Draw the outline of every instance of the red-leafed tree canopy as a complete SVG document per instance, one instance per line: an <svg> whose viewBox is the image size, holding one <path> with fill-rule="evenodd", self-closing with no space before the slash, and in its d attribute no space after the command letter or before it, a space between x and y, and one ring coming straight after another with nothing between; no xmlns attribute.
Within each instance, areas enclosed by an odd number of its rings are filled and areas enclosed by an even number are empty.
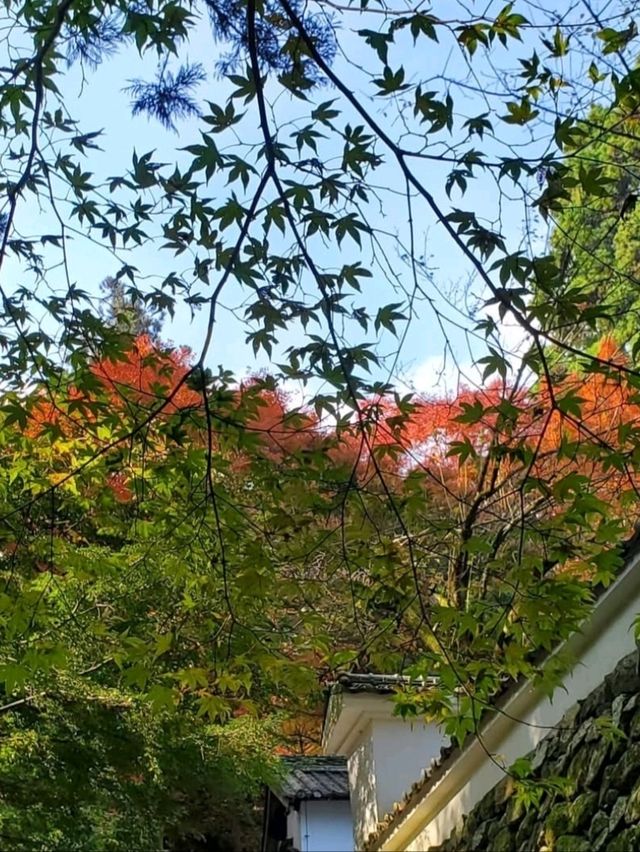
<svg viewBox="0 0 640 852"><path fill-rule="evenodd" d="M190 370L191 353L188 347L168 348L154 343L148 335L141 335L133 341L132 346L117 359L109 358L98 361L92 367L93 372L103 384L114 406L125 408L132 403L150 409L168 401L162 412L169 414L181 410L201 407L203 397L186 383Z"/></svg>
<svg viewBox="0 0 640 852"><path fill-rule="evenodd" d="M588 478L603 499L611 499L636 486L636 478L627 468L622 447L624 436L637 427L640 410L636 392L619 375L617 379L599 372L566 375L553 383L518 389L498 380L481 389L461 388L454 397L416 397L403 410L391 401L381 400L365 405L351 427L336 433L320 424L315 414L291 408L288 397L268 380L253 378L228 391L222 408L217 407L220 397L209 392L209 404L205 407L203 394L190 379L190 350L160 346L143 334L121 356L99 360L90 369L111 409L128 417L158 409L165 418L180 412L195 414L200 444L208 443L201 431L211 428L213 447L219 447L218 433L229 426L245 434L247 445L237 450L235 470L248 469L252 454L281 464L305 451L323 449L337 466L354 469L362 480L386 473L395 487L410 472L423 471L428 492L447 500L466 500L477 487L488 453L500 450L499 473L493 473L495 489L499 483L513 485L522 474L543 480L549 488L572 472ZM63 432L76 431L85 416L92 421L88 395L71 386L66 400L39 399L33 408L29 432L34 435L55 423ZM624 364L624 356L609 339L602 342L598 356ZM600 462L596 447L620 449L619 464ZM123 489L128 475L116 471L111 478ZM588 445L589 458L582 452Z"/></svg>

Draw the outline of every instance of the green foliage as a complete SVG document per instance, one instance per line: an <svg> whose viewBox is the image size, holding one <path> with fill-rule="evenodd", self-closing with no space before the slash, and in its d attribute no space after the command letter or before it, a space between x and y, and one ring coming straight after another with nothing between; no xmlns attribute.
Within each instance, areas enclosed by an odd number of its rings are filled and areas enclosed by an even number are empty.
<svg viewBox="0 0 640 852"><path fill-rule="evenodd" d="M241 816L260 792L260 783L278 778L271 752L274 734L246 716L222 728L199 723L194 717L154 712L124 691L101 686L91 687L81 679L60 678L57 691L1 718L0 776L5 794L0 809L0 828L4 843L17 850L48 849L108 850L129 848L158 849L165 837L170 846L185 836L211 835L234 847L225 809L232 809Z"/></svg>
<svg viewBox="0 0 640 852"><path fill-rule="evenodd" d="M574 792L575 784L570 778L556 775L547 775L543 778L535 777L531 765L531 758L523 757L516 760L508 770L510 776L513 781L515 807L523 807L526 813L531 810L538 811L545 800L552 798L566 798Z"/></svg>
<svg viewBox="0 0 640 852"><path fill-rule="evenodd" d="M610 716L601 716L594 720L595 726L599 734L605 742L615 744L622 740L628 739L626 734L613 720Z"/></svg>
<svg viewBox="0 0 640 852"><path fill-rule="evenodd" d="M591 109L583 125L575 126L576 134L565 149L576 154L569 159L569 167L562 177L567 195L554 216L552 246L561 277L554 289L539 288L538 297L548 309L551 323L551 315L559 304L572 320L565 331L559 330L557 335L589 350L605 332L635 352L638 329L640 256L637 249L638 214L635 203L638 192L636 165L640 151L640 139L637 135L636 119L622 107L612 110L597 106Z"/></svg>

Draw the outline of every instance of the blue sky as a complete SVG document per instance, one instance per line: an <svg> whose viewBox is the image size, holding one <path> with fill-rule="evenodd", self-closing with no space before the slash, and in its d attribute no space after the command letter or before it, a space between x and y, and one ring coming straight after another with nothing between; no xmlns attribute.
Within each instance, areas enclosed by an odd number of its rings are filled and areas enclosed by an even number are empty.
<svg viewBox="0 0 640 852"><path fill-rule="evenodd" d="M156 61L150 55L141 61L134 49L128 49L82 78L80 66L75 66L62 82L66 103L83 132L102 129L101 152L92 152L87 166L101 178L124 171L130 163L133 147L139 155L154 149L154 160L171 162L180 157L179 147L199 142L202 123L195 118L179 123L177 135L142 117L132 117L125 87L133 77L152 77ZM439 378L447 334L451 347L445 379L450 385L457 371L452 369L451 350L468 371L472 357L484 354L475 343L469 350L469 339L463 330L449 323L443 333L428 300L421 298L414 305L415 313L395 365L395 377L415 382L421 390L430 390ZM468 265L424 205L416 201L413 208L418 255L423 249L431 280L424 279L431 305L456 322L469 327L469 320L442 294L461 292L461 285L470 283L471 299L482 297L482 290L469 276ZM448 88L447 79L468 77L463 53L453 45L418 42L418 48L409 50L408 38L390 51L390 63L395 69L403 59L407 79L430 81L429 86L442 93ZM225 291L208 361L213 366L220 363L240 375L268 365L264 355L256 361L245 341L246 331L236 312L244 296L235 285ZM374 173L373 180L383 188L383 202L369 211L370 222L390 236L380 235L381 244L389 253L391 271L399 275L398 283L409 287L410 269L399 256L392 235L406 231L406 206L398 171L386 156L386 164ZM454 195L453 204L491 219L501 213L502 231L514 251L525 233L524 217L534 215L521 201L500 194L490 174L470 183L470 189L463 199ZM473 63L478 77L470 80L480 91L455 88L456 112L470 116L494 111L501 101L486 97L482 89L495 74L494 66L513 75L517 55L528 55L530 46L524 45L509 55L498 45L489 57ZM347 14L339 39L341 49L333 69L358 92L365 92L366 69L379 71L374 55L353 31L372 23ZM106 275L115 273L121 263L105 249L85 240L74 239L69 252L69 278L92 292ZM194 32L183 59L202 62L209 76L198 93L201 98L223 102L230 85L215 74L216 47L212 41L208 21L202 20ZM171 270L180 271L183 262L151 242L135 250L128 259L145 276L162 278ZM174 321L165 325L165 337L197 349L205 330L205 310L192 318L186 306L181 306ZM542 143L528 138L525 131L502 126L500 139L476 144L494 155L508 154L502 143L518 143L524 151L540 151ZM416 167L423 181L446 209L451 205L442 190L448 167L428 161ZM407 301L402 293L394 295L388 282L376 275L368 283L362 300L375 312L376 306L391 301ZM325 262L336 264L359 261L368 266L370 251L365 242L362 253L346 241L340 251L319 249ZM275 105L280 123L308 116L308 107L284 94ZM20 208L16 224L25 232L55 226L50 217ZM398 120L389 104L380 100L372 106L379 120L394 129ZM253 133L260 140L255 108L243 123L243 133ZM222 204L227 192L220 183L203 191ZM302 341L301 330L291 330L283 337L283 347ZM50 287L64 286L61 268L52 269L48 281ZM327 86L312 95L317 102L338 96ZM520 339L519 331L505 327L506 344L515 346ZM535 240L539 246L546 236L543 224L535 221ZM381 340L381 350L394 351L392 339ZM2 275L17 275L14 267L8 266Z"/></svg>

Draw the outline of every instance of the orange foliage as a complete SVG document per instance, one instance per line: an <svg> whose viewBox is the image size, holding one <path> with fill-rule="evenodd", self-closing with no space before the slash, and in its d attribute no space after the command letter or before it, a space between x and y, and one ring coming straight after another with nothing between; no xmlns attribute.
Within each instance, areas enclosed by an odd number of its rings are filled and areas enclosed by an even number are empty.
<svg viewBox="0 0 640 852"><path fill-rule="evenodd" d="M158 348L146 334L135 339L130 350L119 359L105 359L92 365L91 370L104 386L114 408L126 410L132 403L150 408L170 397L170 403L163 409L163 413L174 413L180 410L200 407L202 403L201 395L184 384L179 385L189 371L190 350L186 347L173 350ZM43 396L32 409L26 432L31 437L37 437L47 425L58 425L64 434L71 436L81 424L93 420L88 396L74 386L68 389L64 405L59 405L49 396ZM88 401L87 410L77 408L73 416L64 412L72 404L76 405L84 400Z"/></svg>
<svg viewBox="0 0 640 852"><path fill-rule="evenodd" d="M596 486L600 497L607 500L617 499L622 491L639 487L638 478L628 465L624 454L625 433L640 427L640 407L635 390L630 386L621 372L616 378L596 372L584 375L570 375L552 388L545 386L539 395L540 410L545 412L532 426L531 431L536 436L543 461L537 466L536 475L548 477L552 473L563 476L578 465L577 472L588 477ZM604 339L597 353L600 358L625 366L628 360L611 339ZM586 458L579 450L587 444L601 450L610 463L604 464L594 451L594 459ZM558 451L564 444L566 451L563 458L558 457Z"/></svg>
<svg viewBox="0 0 640 852"><path fill-rule="evenodd" d="M119 360L106 359L95 364L92 369L95 375L101 379L116 406L126 407L127 403L132 401L144 406L152 407L164 399L172 398L164 410L169 414L183 409L199 407L202 403L201 395L184 384L179 385L189 371L190 350L186 347L173 350L160 350L146 334L136 339L131 349Z"/></svg>
<svg viewBox="0 0 640 852"><path fill-rule="evenodd" d="M337 463L358 464L360 471L371 471L369 450L382 451L380 467L386 472L402 473L412 469L423 469L429 472L428 487L435 493L463 496L477 487L479 471L488 448L493 443L504 449L526 448L535 454L535 460L528 472L551 486L572 471L585 476L602 499L614 500L622 491L640 486L637 475L628 469L622 452L625 432L640 427L640 407L635 390L626 381L623 373L571 373L550 388L542 379L539 387L518 391L499 380L481 389L462 388L455 397L431 397L414 399L414 411L402 417L396 407L385 401L378 401L369 407L375 423L368 431L368 440L364 449L357 430L344 436L334 452ZM600 344L598 357L610 363L625 365L626 357L609 338ZM500 480L505 481L516 471L527 467L505 456L500 463ZM453 442L468 442L476 453L461 464L459 455L451 452ZM458 418L475 406L480 415L471 422L460 422ZM603 450L603 456L618 452L618 467L613 466L597 451ZM500 412L516 414L515 420L500 416Z"/></svg>
<svg viewBox="0 0 640 852"><path fill-rule="evenodd" d="M58 426L65 435L69 436L77 431L77 424L72 416L68 414L49 397L43 397L37 400L29 413L29 420L25 429L26 437L35 438L41 435L45 427L53 425ZM68 403L80 402L84 397L77 389L71 388L68 392Z"/></svg>
<svg viewBox="0 0 640 852"><path fill-rule="evenodd" d="M236 399L237 408L245 407L249 409L249 414L243 422L248 430L258 441L261 455L275 460L285 458L291 453L310 448L316 444L319 438L317 418L310 412L299 412L291 408L288 395L283 390L263 388L258 379L251 379L239 387ZM249 461L243 453L235 467L242 467Z"/></svg>
<svg viewBox="0 0 640 852"><path fill-rule="evenodd" d="M463 414L465 407L479 403L486 409L494 409L510 391L502 382L495 382L485 388L478 389L462 388L454 399L425 398L418 400L416 411L409 418L403 437L412 448L435 441L447 443L468 439L479 448L481 444L490 440L494 430L496 421L495 411L485 415L475 424L459 423L456 418Z"/></svg>
<svg viewBox="0 0 640 852"><path fill-rule="evenodd" d="M183 382L189 370L190 350L185 347L175 350L159 349L146 334L135 340L130 350L120 359L105 359L92 365L91 370L104 387L111 406L126 413L133 405L151 409L167 398L169 403L162 409L162 416L182 410L199 408L202 404L202 396ZM91 405L93 399L75 387L67 389L66 398L58 403L52 393L37 400L31 411L25 434L36 439L48 427L55 426L67 438L82 437L84 428L96 419L95 410ZM134 498L129 477L124 470L109 474L107 484L118 502L127 503Z"/></svg>
<svg viewBox="0 0 640 852"><path fill-rule="evenodd" d="M134 497L134 493L130 486L129 478L124 471L119 471L110 474L107 480L107 484L113 493L117 501L121 503L126 503L131 501Z"/></svg>
<svg viewBox="0 0 640 852"><path fill-rule="evenodd" d="M438 481L449 490L460 493L472 484L474 478L471 464L460 467L458 457L449 453L452 443L468 439L480 456L496 435L497 414L495 409L510 391L501 383L497 382L482 389L463 388L455 397L430 397L414 398L412 411L403 415L389 400L377 400L363 407L361 422L351 430L346 430L329 452L333 461L341 466L357 466L359 477L370 476L374 473L371 454L376 456L375 468L386 475L400 477L414 469L428 470L434 487ZM465 412L465 407L479 403L485 410L478 422L471 424L458 422L457 418ZM521 405L525 394L516 394Z"/></svg>
<svg viewBox="0 0 640 852"><path fill-rule="evenodd" d="M319 754L321 750L322 720L322 711L320 710L315 714L299 714L284 720L281 727L281 736L284 742L275 749L275 753L280 756L287 756L304 754L309 755Z"/></svg>
<svg viewBox="0 0 640 852"><path fill-rule="evenodd" d="M595 372L567 376L550 389L543 380L539 389L515 390L499 380L481 389L462 388L454 397L427 397L414 400L414 410L403 416L389 400L377 399L364 406L359 421L339 434L321 429L314 413L293 410L286 393L254 377L239 387L235 397L239 427L256 437L255 447L239 453L234 467L239 471L249 466L252 454L278 462L304 449L323 448L336 467L355 467L359 478L374 473L370 452L375 452L377 469L400 478L410 469L423 468L430 473L430 489L461 496L476 487L480 461L492 442L507 448L525 445L538 456L529 472L551 484L573 470L590 478L604 498L615 498L622 489L636 486L623 464L613 471L596 458L587 458L579 451L582 443L618 450L622 441L621 429L640 424L640 407L624 377ZM107 359L96 363L91 369L103 384L114 406L124 410L133 403L151 409L164 399L171 398L164 413L202 407L201 393L182 383L189 369L189 349L161 350L147 336L140 336L121 360ZM56 423L66 435L73 431L73 418L63 414L46 398L35 406L27 432L35 437L46 424ZM113 473L108 481L117 500L126 502L134 498L125 473ZM624 364L625 357L610 339L604 339L597 355L610 362ZM453 442L469 442L476 454L460 465L459 456L450 452ZM517 408L517 418L512 421L499 417L505 406ZM475 407L481 414L471 422L459 422L459 417ZM500 474L505 478L513 472L514 462L503 460ZM68 401L80 402L81 394L72 388ZM80 416L91 417L78 411L73 414L79 426ZM558 452L569 444L569 452Z"/></svg>

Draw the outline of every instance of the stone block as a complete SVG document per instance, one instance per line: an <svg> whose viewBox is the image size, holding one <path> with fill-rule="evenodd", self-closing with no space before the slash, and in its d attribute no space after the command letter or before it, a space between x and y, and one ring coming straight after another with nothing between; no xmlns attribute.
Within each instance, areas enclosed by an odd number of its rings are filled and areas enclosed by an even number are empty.
<svg viewBox="0 0 640 852"><path fill-rule="evenodd" d="M579 795L569 806L571 829L572 832L579 832L591 822L592 816L597 811L597 794L594 792L586 792Z"/></svg>
<svg viewBox="0 0 640 852"><path fill-rule="evenodd" d="M570 833L571 829L571 818L569 802L564 802L556 804L552 807L545 821L545 835L556 838L561 835Z"/></svg>
<svg viewBox="0 0 640 852"><path fill-rule="evenodd" d="M605 830L608 834L609 828L609 815L603 810L598 810L593 817L589 829L589 836L592 840L600 836Z"/></svg>
<svg viewBox="0 0 640 852"><path fill-rule="evenodd" d="M478 817L481 821L488 819L494 816L496 811L495 802L495 795L494 790L490 790L479 802L475 809Z"/></svg>
<svg viewBox="0 0 640 852"><path fill-rule="evenodd" d="M640 827L637 826L632 828L626 829L610 840L605 848L606 852L634 852L639 848L640 842Z"/></svg>
<svg viewBox="0 0 640 852"><path fill-rule="evenodd" d="M584 774L584 782L587 787L596 787L605 765L608 756L611 750L611 744L602 737L590 750L587 759L586 768Z"/></svg>
<svg viewBox="0 0 640 852"><path fill-rule="evenodd" d="M554 740L547 736L538 746L534 752L531 761L531 769L534 774L539 771L543 766L549 757L551 757L550 751L551 752L554 744Z"/></svg>
<svg viewBox="0 0 640 852"><path fill-rule="evenodd" d="M626 797L620 796L616 801L611 810L609 821L609 833L614 835L624 816L627 803Z"/></svg>
<svg viewBox="0 0 640 852"><path fill-rule="evenodd" d="M629 730L629 736L631 740L640 740L640 712L637 712L632 718L630 723Z"/></svg>
<svg viewBox="0 0 640 852"><path fill-rule="evenodd" d="M625 702L623 713L626 715L635 715L640 709L640 694L634 694Z"/></svg>
<svg viewBox="0 0 640 852"><path fill-rule="evenodd" d="M632 824L640 822L640 778L636 782L626 802L626 805L624 813L625 822L628 824Z"/></svg>
<svg viewBox="0 0 640 852"><path fill-rule="evenodd" d="M557 838L554 847L554 852L591 852L591 843L586 839L577 835L564 835Z"/></svg>
<svg viewBox="0 0 640 852"><path fill-rule="evenodd" d="M622 728L624 720L624 713L625 707L628 702L628 696L625 694L620 694L614 700L611 709L611 718L614 725L618 727Z"/></svg>
<svg viewBox="0 0 640 852"><path fill-rule="evenodd" d="M490 822L486 820L479 824L471 836L470 845L470 850L486 850L488 842L488 830L490 826Z"/></svg>
<svg viewBox="0 0 640 852"><path fill-rule="evenodd" d="M568 747L568 751L573 755L585 740L590 736L591 732L595 730L595 735L597 738L597 729L595 729L594 718L588 718L583 721L578 728L569 742Z"/></svg>
<svg viewBox="0 0 640 852"><path fill-rule="evenodd" d="M567 773L567 768L571 759L571 754L566 747L563 751L559 751L554 758L545 762L540 771L540 775L543 777L555 776L563 776Z"/></svg>
<svg viewBox="0 0 640 852"><path fill-rule="evenodd" d="M514 846L514 836L508 827L503 827L498 833L493 840L490 849L491 847L492 852L513 852Z"/></svg>
<svg viewBox="0 0 640 852"><path fill-rule="evenodd" d="M577 719L579 724L588 719L595 718L604 714L612 702L615 696L612 692L611 686L606 680L581 702L580 709ZM608 676L610 679L614 673Z"/></svg>
<svg viewBox="0 0 640 852"><path fill-rule="evenodd" d="M536 840L540 832L540 824L538 816L535 810L530 810L524 817L517 830L515 840L517 848L527 848L526 844L529 844L528 848L533 848Z"/></svg>
<svg viewBox="0 0 640 852"><path fill-rule="evenodd" d="M609 835L608 829L605 828L596 836L591 840L592 848L593 852L602 852L605 848Z"/></svg>
<svg viewBox="0 0 640 852"><path fill-rule="evenodd" d="M582 789L586 784L587 776L588 778L591 750L587 745L574 752L570 763L566 773L568 777L574 784L576 789Z"/></svg>
<svg viewBox="0 0 640 852"><path fill-rule="evenodd" d="M552 808L545 821L545 827L550 837L557 838L564 835L575 835L591 822L592 815L597 811L597 794L593 792L585 792L577 797L574 801L557 803Z"/></svg>
<svg viewBox="0 0 640 852"><path fill-rule="evenodd" d="M629 745L624 751L621 757L615 766L615 776L617 789L623 792L631 789L635 782L640 776L640 743L634 742Z"/></svg>
<svg viewBox="0 0 640 852"><path fill-rule="evenodd" d="M605 677L604 684L611 695L612 699L623 693L634 694L640 692L640 676L638 673L638 657L637 652L633 652L621 660L616 667L613 672Z"/></svg>
<svg viewBox="0 0 640 852"><path fill-rule="evenodd" d="M557 727L556 731L551 736L560 748L564 746L568 740L570 740L578 725L581 717L581 710L582 704L578 702L571 707L565 714Z"/></svg>

